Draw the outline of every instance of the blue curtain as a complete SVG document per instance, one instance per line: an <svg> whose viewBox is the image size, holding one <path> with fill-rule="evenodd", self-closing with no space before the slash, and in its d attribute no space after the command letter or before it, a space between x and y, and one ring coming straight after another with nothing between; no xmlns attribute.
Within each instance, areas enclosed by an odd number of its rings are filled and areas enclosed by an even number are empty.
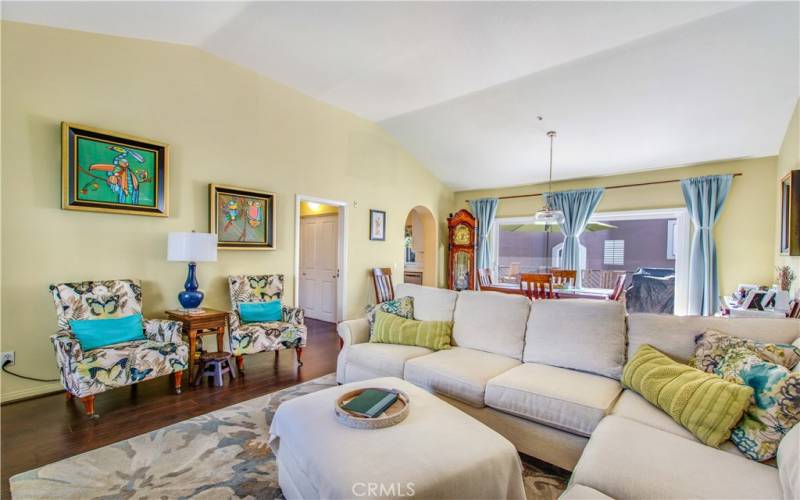
<svg viewBox="0 0 800 500"><path fill-rule="evenodd" d="M685 179L680 182L687 208L695 229L691 246L688 309L689 314L709 316L715 313L719 304L718 280L715 243L712 230L720 214L731 187L733 175L719 175Z"/></svg>
<svg viewBox="0 0 800 500"><path fill-rule="evenodd" d="M576 282L576 287L582 286L579 237L585 229L590 217L594 212L604 192L603 188L586 189L558 192L545 194L545 200L550 207L562 211L565 217L565 221L560 228L565 237L561 265L565 269L573 269L577 271Z"/></svg>
<svg viewBox="0 0 800 500"><path fill-rule="evenodd" d="M491 260L489 243L488 239L496 214L498 202L498 198L484 198L470 201L470 209L477 220L478 225L477 242L477 257L476 261L478 269L487 268L491 266Z"/></svg>

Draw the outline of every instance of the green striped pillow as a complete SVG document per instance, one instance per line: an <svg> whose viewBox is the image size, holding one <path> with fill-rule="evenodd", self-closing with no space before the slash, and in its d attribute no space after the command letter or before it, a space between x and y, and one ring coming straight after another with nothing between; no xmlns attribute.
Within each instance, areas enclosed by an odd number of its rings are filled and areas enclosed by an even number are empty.
<svg viewBox="0 0 800 500"><path fill-rule="evenodd" d="M418 346L436 350L446 349L450 348L450 341L452 333L452 321L421 321L408 319L378 310L376 314L374 329L370 342Z"/></svg>
<svg viewBox="0 0 800 500"><path fill-rule="evenodd" d="M717 447L730 437L732 428L736 425L750 405L753 397L753 388L726 381L719 377L673 360L649 345L643 344L625 366L621 382L624 387L631 389L667 413L678 423L707 445Z"/></svg>

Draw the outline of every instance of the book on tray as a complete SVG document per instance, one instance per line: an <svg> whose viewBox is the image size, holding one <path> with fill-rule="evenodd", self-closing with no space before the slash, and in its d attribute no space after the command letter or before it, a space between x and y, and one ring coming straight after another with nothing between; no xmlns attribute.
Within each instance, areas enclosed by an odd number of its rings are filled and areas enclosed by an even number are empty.
<svg viewBox="0 0 800 500"><path fill-rule="evenodd" d="M355 415L370 418L374 418L380 415L399 399L397 392L392 390L374 389L367 389L343 406L345 410Z"/></svg>

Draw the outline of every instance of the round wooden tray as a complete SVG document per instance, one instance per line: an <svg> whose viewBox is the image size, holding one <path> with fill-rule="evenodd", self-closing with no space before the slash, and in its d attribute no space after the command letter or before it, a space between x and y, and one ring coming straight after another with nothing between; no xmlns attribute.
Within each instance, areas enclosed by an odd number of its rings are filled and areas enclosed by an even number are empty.
<svg viewBox="0 0 800 500"><path fill-rule="evenodd" d="M389 427L398 424L406 418L409 412L410 402L408 395L401 391L397 390L398 396L397 401L384 412L381 416L373 418L362 417L350 413L342 408L347 403L369 388L365 387L344 393L336 400L335 411L338 421L347 426L359 429L377 429ZM375 389L386 390L386 388L377 388Z"/></svg>

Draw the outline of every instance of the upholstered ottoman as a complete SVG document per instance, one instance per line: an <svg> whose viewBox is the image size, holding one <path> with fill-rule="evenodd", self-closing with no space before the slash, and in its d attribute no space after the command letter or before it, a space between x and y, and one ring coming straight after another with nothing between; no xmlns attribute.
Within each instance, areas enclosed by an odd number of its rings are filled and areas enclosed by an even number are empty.
<svg viewBox="0 0 800 500"><path fill-rule="evenodd" d="M343 385L303 396L283 403L275 413L270 430L270 446L277 456L279 483L286 498L327 499L382 497L517 499L525 499L520 459L513 445L502 436L461 411L419 388L398 378L388 377ZM410 396L410 413L404 421L392 427L373 430L362 430L346 427L337 421L333 407L338 396L357 387L375 387L400 389Z"/></svg>

